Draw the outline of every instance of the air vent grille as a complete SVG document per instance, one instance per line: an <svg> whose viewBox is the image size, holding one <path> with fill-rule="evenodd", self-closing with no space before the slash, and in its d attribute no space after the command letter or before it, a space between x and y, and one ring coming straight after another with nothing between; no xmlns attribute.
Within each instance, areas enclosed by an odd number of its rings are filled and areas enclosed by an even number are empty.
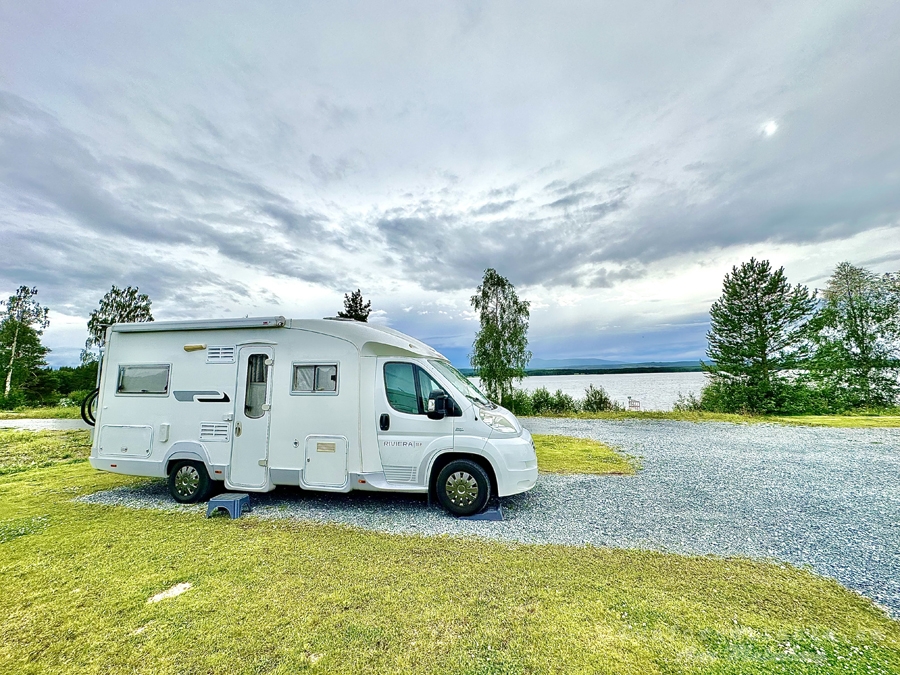
<svg viewBox="0 0 900 675"><path fill-rule="evenodd" d="M414 482L416 475L416 468L413 466L398 466L384 465L383 467L386 480L392 482Z"/></svg>
<svg viewBox="0 0 900 675"><path fill-rule="evenodd" d="M235 359L235 346L209 346L207 349L207 363L234 363Z"/></svg>
<svg viewBox="0 0 900 675"><path fill-rule="evenodd" d="M229 426L227 423L209 422L201 422L200 427L200 440L213 442L220 441L225 442L229 440Z"/></svg>

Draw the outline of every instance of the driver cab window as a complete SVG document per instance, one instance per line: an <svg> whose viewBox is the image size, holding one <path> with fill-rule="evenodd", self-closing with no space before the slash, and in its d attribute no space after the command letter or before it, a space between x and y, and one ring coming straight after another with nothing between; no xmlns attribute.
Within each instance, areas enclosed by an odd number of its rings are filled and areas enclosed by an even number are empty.
<svg viewBox="0 0 900 675"><path fill-rule="evenodd" d="M444 392L443 388L423 369L411 363L387 363L384 367L384 377L387 399L392 408L400 412L411 414L425 414L427 410L427 402L430 395L434 392Z"/></svg>

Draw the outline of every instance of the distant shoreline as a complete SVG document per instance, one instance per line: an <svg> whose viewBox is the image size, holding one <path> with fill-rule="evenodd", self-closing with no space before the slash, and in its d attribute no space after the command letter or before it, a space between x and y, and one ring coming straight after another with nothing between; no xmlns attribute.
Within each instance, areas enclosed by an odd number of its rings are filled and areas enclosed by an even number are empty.
<svg viewBox="0 0 900 675"><path fill-rule="evenodd" d="M667 366L633 367L589 368L582 367L549 369L526 369L525 377L581 375L626 374L659 373L703 372L702 367L698 366ZM459 369L462 373L468 377L474 376L474 371L470 369Z"/></svg>

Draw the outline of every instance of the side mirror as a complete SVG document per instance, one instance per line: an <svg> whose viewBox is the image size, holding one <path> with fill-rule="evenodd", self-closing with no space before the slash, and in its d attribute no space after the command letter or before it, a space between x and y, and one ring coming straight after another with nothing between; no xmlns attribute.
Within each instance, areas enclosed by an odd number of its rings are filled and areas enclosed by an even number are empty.
<svg viewBox="0 0 900 675"><path fill-rule="evenodd" d="M443 419L446 416L449 400L448 396L443 392L437 391L430 394L427 404L427 415L430 419L437 420Z"/></svg>

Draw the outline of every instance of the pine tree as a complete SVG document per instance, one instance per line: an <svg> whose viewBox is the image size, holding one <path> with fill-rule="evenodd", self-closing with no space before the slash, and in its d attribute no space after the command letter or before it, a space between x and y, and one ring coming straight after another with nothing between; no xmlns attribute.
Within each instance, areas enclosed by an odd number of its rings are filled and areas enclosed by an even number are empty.
<svg viewBox="0 0 900 675"><path fill-rule="evenodd" d="M371 302L365 302L359 288L356 291L344 296L344 310L338 313L338 317L362 322L366 322L371 311Z"/></svg>
<svg viewBox="0 0 900 675"><path fill-rule="evenodd" d="M791 404L792 387L786 371L803 366L807 353L806 327L815 307L815 301L805 286L790 287L782 267L773 272L770 263L753 258L725 275L722 295L710 308L711 328L707 335L709 344L707 354L713 363L703 364L712 377L704 397L720 410L731 412L769 413L784 409Z"/></svg>
<svg viewBox="0 0 900 675"><path fill-rule="evenodd" d="M479 314L480 327L474 342L470 362L488 395L499 403L512 394L512 382L525 376L525 367L533 355L527 349L527 333L529 322L529 302L519 299L514 287L507 279L496 272L492 267L485 271L482 282L471 299L471 304Z"/></svg>

